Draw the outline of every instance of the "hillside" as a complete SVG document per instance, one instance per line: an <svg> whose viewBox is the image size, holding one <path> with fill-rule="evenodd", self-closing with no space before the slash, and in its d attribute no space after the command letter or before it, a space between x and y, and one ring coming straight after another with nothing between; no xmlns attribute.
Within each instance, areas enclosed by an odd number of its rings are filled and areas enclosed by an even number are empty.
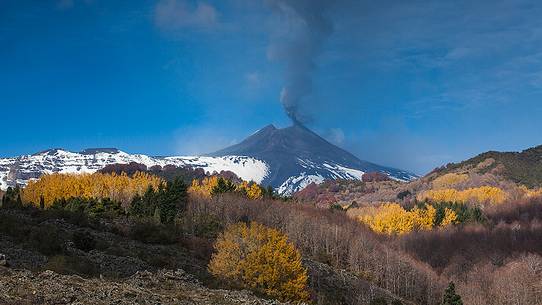
<svg viewBox="0 0 542 305"><path fill-rule="evenodd" d="M264 185L271 185L278 189L279 193L289 194L302 189L311 183L319 183L329 179L361 180L363 175L369 172L379 172L399 181L410 181L417 178L415 174L405 171L387 167L361 160L352 154L330 143L300 123L296 123L290 127L279 129L272 125L264 127L240 143L211 154L209 156L226 156L230 155L247 156L261 160L269 165L270 172L263 181Z"/></svg>
<svg viewBox="0 0 542 305"><path fill-rule="evenodd" d="M117 149L108 148L104 149L87 149L80 152L72 152L62 149L51 149L34 154L8 158L0 158L0 189L4 190L15 185L25 186L29 180L38 178L44 174L57 173L94 173L109 165L120 164L138 163L147 167L164 167L171 165L178 167L189 167L203 170L209 173L225 171L230 171L245 180L250 181L261 182L268 173L268 167L264 162L250 157L238 156L211 157L197 156L154 157L140 154L130 154Z"/></svg>
<svg viewBox="0 0 542 305"><path fill-rule="evenodd" d="M287 128L278 129L271 125L262 129L238 144L205 156L177 156L161 157L127 153L114 148L100 148L86 149L80 152L73 152L58 148L27 155L8 158L0 158L0 189L5 190L9 187L24 186L31 180L36 179L45 174L58 173L93 173L111 165L136 163L148 168L172 166L199 169L209 173L227 171L232 172L243 180L256 182L265 186L272 186L280 194L289 195L311 183L319 183L329 179L338 179L361 180L363 175L369 172L378 172L398 181L410 181L418 177L409 172L382 166L361 160L348 152L328 142L299 123Z"/></svg>
<svg viewBox="0 0 542 305"><path fill-rule="evenodd" d="M459 163L453 164L449 164L443 168L435 170L435 174L440 175L452 172L457 172L461 171L468 172L475 172L480 174L491 173L502 177L513 182L533 188L542 186L542 145L536 147L530 148L520 152L500 152L492 151L481 154L475 157Z"/></svg>
<svg viewBox="0 0 542 305"><path fill-rule="evenodd" d="M86 214L55 209L40 210L29 207L19 209L0 207L0 256L7 258L7 268L0 263L0 304L68 303L87 304L215 304L219 305L240 304L281 304L276 301L245 291L237 291L233 283L225 284L217 281L208 271L207 266L211 257L213 243L220 230L225 227L225 221L236 222L237 203L247 207L247 203L235 197L227 197L222 200L192 202L179 221L183 226L173 227L126 217L91 217ZM368 305L373 298L392 300L402 299L402 304L414 304L395 295L391 292L356 274L315 260L319 257L306 254L303 261L309 275L309 286L314 298L325 304L353 304ZM265 203L251 202L250 218L264 222L267 215ZM294 207L280 203L274 209L287 215L294 212ZM200 204L205 204L206 208L202 210Z"/></svg>
<svg viewBox="0 0 542 305"><path fill-rule="evenodd" d="M506 191L513 198L519 198L526 188L535 190L542 187L542 145L519 152L487 152L462 162L449 164L439 168L416 180L406 183L400 183L393 181L367 181L331 180L319 185L314 184L294 194L294 198L323 207L327 207L336 204L346 207L353 203L373 203L411 200L424 191L449 188L461 190L483 186L497 187ZM454 177L460 180L454 181L448 181Z"/></svg>

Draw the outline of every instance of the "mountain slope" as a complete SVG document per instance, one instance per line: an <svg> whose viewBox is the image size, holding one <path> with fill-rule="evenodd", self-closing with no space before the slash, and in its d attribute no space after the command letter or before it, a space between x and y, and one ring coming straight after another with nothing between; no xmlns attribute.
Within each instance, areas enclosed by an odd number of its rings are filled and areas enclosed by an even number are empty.
<svg viewBox="0 0 542 305"><path fill-rule="evenodd" d="M291 194L312 183L320 183L328 179L337 179L360 180L366 172L381 172L398 181L409 181L418 177L414 174L360 160L350 153L330 143L300 124L296 124L288 128L278 129L271 125L260 130L240 143L206 156L187 156L155 157L139 154L129 154L113 148L87 149L78 153L59 149L52 149L29 155L0 159L0 189L5 189L10 186L20 185L24 186L31 179L38 179L42 174L57 173L92 173L112 164L125 164L134 162L146 165L147 167L173 165L180 167L190 166L194 168L202 168L207 172L231 171L244 180L256 182L265 186L272 185L280 194Z"/></svg>
<svg viewBox="0 0 542 305"><path fill-rule="evenodd" d="M181 167L188 166L196 168L201 168L210 173L226 170L231 171L244 180L252 180L260 183L268 173L268 166L263 162L254 158L233 156L219 157L178 156L170 157L154 157L138 154L130 154L114 149L87 149L78 153L68 151L61 149L52 149L32 155L25 155L17 157L0 159L0 189L5 189L9 186L24 185L31 179L39 178L42 174L57 173L93 173L111 164L126 164L132 162L143 164L147 167L173 165Z"/></svg>
<svg viewBox="0 0 542 305"><path fill-rule="evenodd" d="M433 174L441 175L452 172L469 171L474 171L480 174L491 173L498 175L508 180L533 188L542 186L542 145L527 149L520 152L504 152L490 151L477 156L462 162L454 164L449 164L445 167L436 170Z"/></svg>
<svg viewBox="0 0 542 305"><path fill-rule="evenodd" d="M327 179L339 179L360 180L363 174L369 172L382 172L394 179L404 181L409 181L416 178L414 174L404 171L378 165L359 159L350 153L330 143L305 127L299 124L295 124L289 128L278 129L271 125L266 126L240 143L208 155L211 156L227 156L231 155L252 157L263 161L269 165L270 171L262 183L274 186L282 193L290 194L313 182L319 183Z"/></svg>

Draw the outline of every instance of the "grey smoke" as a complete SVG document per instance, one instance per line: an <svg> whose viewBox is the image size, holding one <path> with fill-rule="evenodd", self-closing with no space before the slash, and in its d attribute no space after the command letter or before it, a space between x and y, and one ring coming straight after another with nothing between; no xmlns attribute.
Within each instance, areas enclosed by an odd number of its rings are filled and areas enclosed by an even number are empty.
<svg viewBox="0 0 542 305"><path fill-rule="evenodd" d="M285 83L280 95L281 102L288 116L297 124L308 119L305 109L310 103L308 98L312 92L313 82L312 77L316 67L315 59L321 52L323 44L333 31L333 24L325 17L326 13L333 1L327 0L267 0L278 15L281 23L279 28L282 32L277 34L270 47L270 57L283 63L285 67Z"/></svg>

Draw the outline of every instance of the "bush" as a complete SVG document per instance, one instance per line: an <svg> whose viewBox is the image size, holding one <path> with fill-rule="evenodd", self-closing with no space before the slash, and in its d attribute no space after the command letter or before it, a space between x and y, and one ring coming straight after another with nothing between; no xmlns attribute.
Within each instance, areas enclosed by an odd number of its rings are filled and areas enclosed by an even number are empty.
<svg viewBox="0 0 542 305"><path fill-rule="evenodd" d="M172 226L166 226L149 221L140 221L131 226L129 234L130 238L140 241L144 243L155 244L171 244L176 243L177 239L176 229Z"/></svg>
<svg viewBox="0 0 542 305"><path fill-rule="evenodd" d="M80 232L78 231L73 234L73 240L75 247L86 252L87 252L96 248L96 242L92 235L90 233L86 232Z"/></svg>
<svg viewBox="0 0 542 305"><path fill-rule="evenodd" d="M30 233L29 239L31 246L37 250L41 253L45 255L53 255L62 253L64 250L63 240L58 229L51 225L48 225L40 227L34 227Z"/></svg>
<svg viewBox="0 0 542 305"><path fill-rule="evenodd" d="M44 267L44 269L53 271L60 274L75 274L83 276L95 276L99 274L99 269L92 262L85 258L81 257L74 257L62 255L57 255L49 258L47 263Z"/></svg>
<svg viewBox="0 0 542 305"><path fill-rule="evenodd" d="M215 245L215 251L209 264L209 271L218 278L232 281L242 287L251 289L259 293L263 293L271 297L284 301L300 302L309 300L309 294L307 290L307 272L301 262L301 254L292 243L288 241L287 236L276 230L254 222L249 224L241 222L230 226L218 238Z"/></svg>

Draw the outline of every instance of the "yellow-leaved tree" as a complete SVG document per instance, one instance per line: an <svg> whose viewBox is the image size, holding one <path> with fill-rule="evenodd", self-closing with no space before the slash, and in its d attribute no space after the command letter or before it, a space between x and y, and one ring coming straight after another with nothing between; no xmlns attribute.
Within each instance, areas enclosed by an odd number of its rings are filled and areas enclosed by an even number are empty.
<svg viewBox="0 0 542 305"><path fill-rule="evenodd" d="M423 207L416 207L409 211L404 208L397 203L383 203L377 207L372 206L358 209L355 214L360 221L368 225L373 231L390 235L397 234L403 234L408 233L414 230L431 230L435 225L437 210L431 205L426 205Z"/></svg>
<svg viewBox="0 0 542 305"><path fill-rule="evenodd" d="M469 202L497 204L503 203L508 197L507 193L498 187L488 186L480 186L482 187L472 188L460 191L455 189L442 189L425 191L418 195L418 200L423 201L427 200L434 202L452 202L465 203Z"/></svg>
<svg viewBox="0 0 542 305"><path fill-rule="evenodd" d="M470 177L466 174L449 173L438 177L432 182L433 188L438 189L446 188L450 188L460 183L467 181Z"/></svg>
<svg viewBox="0 0 542 305"><path fill-rule="evenodd" d="M377 208L373 207L366 208L366 210L362 211L360 218L359 216L360 221L366 224L374 231L387 234L400 234L407 233L413 230L415 225L415 221L413 213L411 213L402 208L398 203L384 203Z"/></svg>
<svg viewBox="0 0 542 305"><path fill-rule="evenodd" d="M28 203L39 204L42 200L47 208L56 200L63 199L68 199L73 197L90 198L108 198L126 205L130 203L132 199L136 194L141 195L150 187L158 190L158 186L164 182L161 178L142 172L137 172L131 177L123 173L119 175L115 174L104 174L100 173L88 174L64 174L56 173L42 176L37 180L30 181L24 189L22 193L23 201Z"/></svg>
<svg viewBox="0 0 542 305"><path fill-rule="evenodd" d="M218 278L227 280L245 288L251 289L282 301L299 302L309 301L309 294L307 288L307 282L308 278L306 269L302 266L301 255L293 243L289 242L287 236L276 230L257 223L253 222L249 224L239 223L229 226L218 238L215 244L215 251L208 267L210 272Z"/></svg>
<svg viewBox="0 0 542 305"><path fill-rule="evenodd" d="M263 192L261 187L256 183L243 181L237 188L238 190L239 191L246 194L247 198L254 200L260 199L263 198Z"/></svg>
<svg viewBox="0 0 542 305"><path fill-rule="evenodd" d="M458 218L456 212L451 209L447 207L446 207L444 211L444 216L440 224L441 227L445 227L453 224L457 224L458 222Z"/></svg>
<svg viewBox="0 0 542 305"><path fill-rule="evenodd" d="M210 177L206 177L200 180L198 179L194 179L189 189L190 193L204 197L211 197L212 190L218 185L218 177L216 176L212 176Z"/></svg>

